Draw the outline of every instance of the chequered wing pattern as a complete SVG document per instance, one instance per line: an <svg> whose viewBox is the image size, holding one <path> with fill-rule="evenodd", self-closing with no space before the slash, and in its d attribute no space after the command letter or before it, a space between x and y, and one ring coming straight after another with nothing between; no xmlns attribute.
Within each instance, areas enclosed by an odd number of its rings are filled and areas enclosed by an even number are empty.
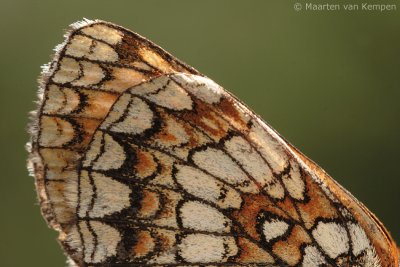
<svg viewBox="0 0 400 267"><path fill-rule="evenodd" d="M37 119L32 129L30 165L34 173L43 215L51 226L60 232L59 239L72 264L78 266L302 266L398 266L397 249L392 239L378 220L360 203L316 165L283 139L247 107L217 84L142 37L118 26L100 21L75 23L64 44L58 47L55 59L44 71L39 111L34 115Z"/></svg>

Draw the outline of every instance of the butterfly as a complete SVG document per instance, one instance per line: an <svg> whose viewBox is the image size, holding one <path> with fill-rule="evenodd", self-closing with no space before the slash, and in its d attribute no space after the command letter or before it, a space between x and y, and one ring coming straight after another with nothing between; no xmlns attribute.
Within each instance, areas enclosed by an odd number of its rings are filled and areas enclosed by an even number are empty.
<svg viewBox="0 0 400 267"><path fill-rule="evenodd" d="M244 104L213 81L143 37L124 28L107 22L85 20L72 24L64 42L58 46L53 61L44 66L40 83L38 110L32 113L30 152L28 167L34 177L42 214L50 226L59 232L59 240L72 266L311 266L363 266L378 267L399 266L398 249L388 232L373 214L318 166L289 143Z"/></svg>

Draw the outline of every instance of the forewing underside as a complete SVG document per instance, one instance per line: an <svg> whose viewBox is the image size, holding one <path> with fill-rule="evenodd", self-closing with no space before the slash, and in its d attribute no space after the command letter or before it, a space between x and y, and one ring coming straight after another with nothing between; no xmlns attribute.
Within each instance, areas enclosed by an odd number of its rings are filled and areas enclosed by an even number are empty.
<svg viewBox="0 0 400 267"><path fill-rule="evenodd" d="M78 162L91 139L95 130L108 113L110 108L120 94L128 88L161 74L177 72L186 73L197 73L197 71L174 58L162 49L137 34L118 26L106 22L85 20L72 25L64 43L56 47L56 54L52 62L44 66L40 81L39 96L39 110L31 115L33 120L30 126L31 142L28 146L30 157L28 166L34 176L43 216L51 226L60 232L61 243L65 244L64 239L70 228L76 221ZM68 253L69 248L65 247Z"/></svg>
<svg viewBox="0 0 400 267"><path fill-rule="evenodd" d="M336 266L380 266L378 257L367 235L354 216L318 178L294 155L281 138L244 106L211 80L198 76L182 74L174 74L161 76L134 87L122 94L96 132L82 162L82 167L78 182L79 199L78 222L72 232L71 239L75 236L75 256L88 264L103 264L107 263L174 266L181 263L192 265L227 266L317 266L321 264ZM98 239L106 231L113 231L112 241ZM109 188L110 192L101 192L102 188Z"/></svg>

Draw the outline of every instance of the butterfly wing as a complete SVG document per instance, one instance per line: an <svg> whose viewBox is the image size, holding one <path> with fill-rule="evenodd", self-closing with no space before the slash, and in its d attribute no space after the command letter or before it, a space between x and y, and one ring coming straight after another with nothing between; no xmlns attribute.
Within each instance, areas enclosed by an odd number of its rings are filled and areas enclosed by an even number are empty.
<svg viewBox="0 0 400 267"><path fill-rule="evenodd" d="M180 62L150 42L120 27L104 22L77 24L44 76L44 99L39 110L37 128L34 132L31 160L34 170L43 213L52 226L60 231L60 240L69 256L80 266L227 266L317 266L321 265L342 266L397 266L393 242L380 225L372 219L369 212L314 165L293 148L252 112L232 96L209 79L196 75L196 71ZM369 225L379 232L372 234Z"/></svg>

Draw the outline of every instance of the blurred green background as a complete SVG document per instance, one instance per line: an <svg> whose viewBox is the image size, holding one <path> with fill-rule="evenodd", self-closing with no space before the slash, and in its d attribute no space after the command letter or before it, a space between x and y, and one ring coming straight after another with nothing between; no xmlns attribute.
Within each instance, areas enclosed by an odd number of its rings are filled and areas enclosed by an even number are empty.
<svg viewBox="0 0 400 267"><path fill-rule="evenodd" d="M83 1L58 1L0 0L1 50L0 80L1 154L0 205L1 209L0 230L0 252L1 266L57 267L65 265L65 259L56 241L56 233L48 229L40 215L34 190L33 178L29 177L25 168L26 154L23 146L28 139L26 132L27 113L35 107L37 80L41 65L49 61L53 47L63 40L62 35L69 24L84 17L107 20L133 30L147 37L228 89L250 106L298 148L324 168L376 214L388 228L396 240L400 243L400 175L399 171L400 127L400 10L388 12L305 11L295 12L292 1L270 0L234 0L114 1L89 0Z"/></svg>

